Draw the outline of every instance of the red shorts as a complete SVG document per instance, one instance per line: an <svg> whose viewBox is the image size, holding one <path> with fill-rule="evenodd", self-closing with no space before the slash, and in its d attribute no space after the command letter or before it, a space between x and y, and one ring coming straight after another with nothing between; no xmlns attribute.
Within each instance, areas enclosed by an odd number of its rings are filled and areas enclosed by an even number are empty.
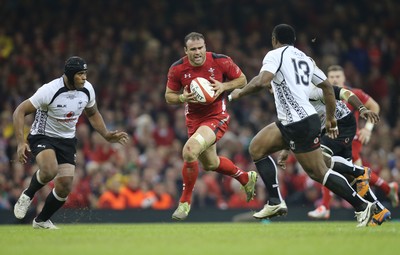
<svg viewBox="0 0 400 255"><path fill-rule="evenodd" d="M222 115L202 120L194 120L186 119L186 123L187 127L188 137L191 137L196 131L200 126L207 126L211 128L214 132L216 136L216 141L223 137L228 128L228 126L230 119L229 115Z"/></svg>

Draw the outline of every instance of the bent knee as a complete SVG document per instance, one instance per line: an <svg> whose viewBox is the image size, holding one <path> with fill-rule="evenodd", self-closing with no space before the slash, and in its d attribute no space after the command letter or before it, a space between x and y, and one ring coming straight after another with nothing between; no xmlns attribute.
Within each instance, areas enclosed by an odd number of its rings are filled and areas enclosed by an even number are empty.
<svg viewBox="0 0 400 255"><path fill-rule="evenodd" d="M217 169L219 165L216 163L209 163L205 164L202 164L204 170L207 171L213 171Z"/></svg>
<svg viewBox="0 0 400 255"><path fill-rule="evenodd" d="M325 175L326 174L320 171L309 171L307 172L310 178L315 181L319 183L322 183Z"/></svg>
<svg viewBox="0 0 400 255"><path fill-rule="evenodd" d="M251 156L253 160L257 160L265 156L265 152L263 148L260 144L256 142L252 142L249 147L249 153Z"/></svg>
<svg viewBox="0 0 400 255"><path fill-rule="evenodd" d="M194 152L187 149L184 149L182 155L182 156L184 160L184 161L188 162L192 162L197 160L198 158L198 157L197 153Z"/></svg>
<svg viewBox="0 0 400 255"><path fill-rule="evenodd" d="M49 169L41 167L39 173L39 175L41 182L46 183L47 183L54 179L57 174L57 168L51 168Z"/></svg>
<svg viewBox="0 0 400 255"><path fill-rule="evenodd" d="M61 197L64 198L68 196L72 189L73 178L71 177L60 177L62 178L58 178L57 177L55 186L56 194Z"/></svg>

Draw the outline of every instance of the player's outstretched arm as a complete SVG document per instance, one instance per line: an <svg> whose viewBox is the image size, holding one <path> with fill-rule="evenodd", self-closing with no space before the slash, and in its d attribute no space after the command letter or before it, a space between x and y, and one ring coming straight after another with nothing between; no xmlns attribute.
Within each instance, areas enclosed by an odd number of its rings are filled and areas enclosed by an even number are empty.
<svg viewBox="0 0 400 255"><path fill-rule="evenodd" d="M274 76L275 75L267 71L261 71L259 75L255 76L246 86L240 89L235 89L228 97L229 101L237 99L244 96L248 94L255 93L260 91L263 89L269 89L270 85L271 82Z"/></svg>
<svg viewBox="0 0 400 255"><path fill-rule="evenodd" d="M340 98L346 101L356 109L358 109L360 113L360 117L361 117L369 121L370 123L375 124L379 121L379 115L375 112L368 109L354 93L349 90L342 88L340 92Z"/></svg>
<svg viewBox="0 0 400 255"><path fill-rule="evenodd" d="M128 134L126 132L118 131L119 130L113 131L108 131L108 130L105 124L102 116L98 110L97 105L96 103L93 107L87 108L85 109L85 113L88 118L89 121L93 128L105 138L108 142L115 143L119 143L123 145L124 145L128 142L129 138Z"/></svg>

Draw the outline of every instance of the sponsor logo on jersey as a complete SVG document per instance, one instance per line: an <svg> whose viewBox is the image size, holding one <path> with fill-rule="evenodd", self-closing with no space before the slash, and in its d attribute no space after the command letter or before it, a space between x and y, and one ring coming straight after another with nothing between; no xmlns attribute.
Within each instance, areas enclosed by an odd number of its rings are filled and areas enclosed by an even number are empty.
<svg viewBox="0 0 400 255"><path fill-rule="evenodd" d="M46 148L46 145L38 144L37 147L40 148Z"/></svg>
<svg viewBox="0 0 400 255"><path fill-rule="evenodd" d="M71 111L64 115L65 117L70 119L70 118L74 117L75 113L72 111Z"/></svg>

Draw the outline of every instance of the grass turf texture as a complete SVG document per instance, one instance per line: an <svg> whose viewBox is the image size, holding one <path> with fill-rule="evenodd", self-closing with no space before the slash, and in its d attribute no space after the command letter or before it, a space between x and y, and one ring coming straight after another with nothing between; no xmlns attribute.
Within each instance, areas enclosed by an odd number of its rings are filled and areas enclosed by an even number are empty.
<svg viewBox="0 0 400 255"><path fill-rule="evenodd" d="M60 255L64 254L73 255L109 254L113 255L122 254L158 254L167 255L171 254L200 255L266 254L270 255L275 254L305 255L316 254L332 255L343 254L396 254L400 233L400 222L388 222L379 227L355 228L357 222L276 222L267 224L259 223L194 223L136 224L59 224L60 230L35 230L29 225L0 225L0 254L21 254Z"/></svg>

